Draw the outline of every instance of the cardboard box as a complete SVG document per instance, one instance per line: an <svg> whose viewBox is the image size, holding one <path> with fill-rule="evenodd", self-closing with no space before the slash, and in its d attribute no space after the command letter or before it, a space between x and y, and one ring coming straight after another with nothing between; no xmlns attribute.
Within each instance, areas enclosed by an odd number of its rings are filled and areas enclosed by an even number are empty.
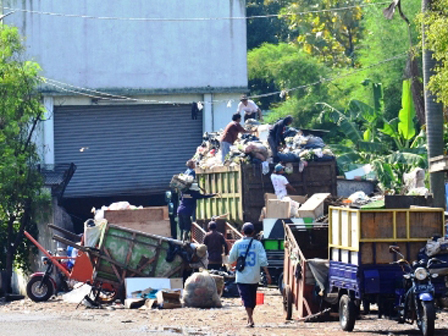
<svg viewBox="0 0 448 336"><path fill-rule="evenodd" d="M126 292L126 298L137 298L141 296L140 294L148 292L148 290L160 290L164 289L171 290L183 289L183 278L146 278L142 277L140 278L125 278Z"/></svg>
<svg viewBox="0 0 448 336"><path fill-rule="evenodd" d="M331 195L330 193L317 193L315 194L314 194L300 207L298 211L297 210L299 218L307 217L316 219L324 214L324 203L325 199Z"/></svg>
<svg viewBox="0 0 448 336"><path fill-rule="evenodd" d="M156 297L157 295L157 303L161 309L168 309L181 308L182 306L181 301L180 303L181 292L180 290L176 291L168 291L162 290L158 292L157 291Z"/></svg>
<svg viewBox="0 0 448 336"><path fill-rule="evenodd" d="M269 218L289 218L291 217L290 210L290 206L291 208L290 202L276 199L270 199L267 201L266 208L266 217Z"/></svg>
<svg viewBox="0 0 448 336"><path fill-rule="evenodd" d="M168 206L161 206L159 207L148 207L140 209L128 210L107 210L104 212L104 216L108 223L147 233L154 234L166 237L171 237L171 231L168 210Z"/></svg>
<svg viewBox="0 0 448 336"><path fill-rule="evenodd" d="M306 195L290 195L286 196L297 202L301 204L304 204L308 198L308 196ZM272 193L265 193L265 205L267 205L267 201L271 199L277 199L277 198L276 194Z"/></svg>

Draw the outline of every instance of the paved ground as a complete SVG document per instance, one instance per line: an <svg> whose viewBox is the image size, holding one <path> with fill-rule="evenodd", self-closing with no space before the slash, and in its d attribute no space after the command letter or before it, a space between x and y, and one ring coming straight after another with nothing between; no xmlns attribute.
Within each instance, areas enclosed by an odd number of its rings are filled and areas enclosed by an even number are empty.
<svg viewBox="0 0 448 336"><path fill-rule="evenodd" d="M362 320L356 322L354 333L341 332L338 320L315 323L306 323L295 320L286 322L283 317L282 299L277 289L262 289L265 293L265 303L257 307L255 311L255 328L245 328L246 319L244 310L239 299L223 299L223 309L203 309L185 308L169 310L160 310L94 309L88 309L83 306L76 309L77 304L68 304L57 298L45 303L35 303L27 299L9 303L0 303L0 335L67 336L91 335L96 336L159 335L195 335L199 336L212 335L227 335L248 336L259 335L310 336L329 335L338 336L350 334L354 336L397 335L421 335L415 325L399 325L395 321L379 319L374 315L363 316ZM448 335L448 311L443 311L438 314L436 335Z"/></svg>

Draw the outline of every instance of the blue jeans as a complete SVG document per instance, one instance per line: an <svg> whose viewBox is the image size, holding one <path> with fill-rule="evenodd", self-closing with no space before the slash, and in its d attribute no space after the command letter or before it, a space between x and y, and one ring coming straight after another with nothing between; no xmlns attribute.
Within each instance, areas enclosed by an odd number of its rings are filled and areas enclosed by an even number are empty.
<svg viewBox="0 0 448 336"><path fill-rule="evenodd" d="M222 141L221 144L222 163L224 163L226 155L230 152L230 146L233 144L226 142Z"/></svg>

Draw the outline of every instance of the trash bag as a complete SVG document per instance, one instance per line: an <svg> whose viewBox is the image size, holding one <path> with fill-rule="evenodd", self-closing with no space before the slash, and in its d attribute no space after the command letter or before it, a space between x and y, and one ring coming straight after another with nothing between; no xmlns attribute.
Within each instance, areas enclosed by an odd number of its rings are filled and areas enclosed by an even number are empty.
<svg viewBox="0 0 448 336"><path fill-rule="evenodd" d="M84 224L84 246L89 247L96 247L97 244L105 229L107 225L107 219L97 220L88 219Z"/></svg>
<svg viewBox="0 0 448 336"><path fill-rule="evenodd" d="M205 308L221 308L222 306L220 299L218 295L215 281L212 277L207 271L193 273L186 281L184 288L183 300L184 306L188 307Z"/></svg>
<svg viewBox="0 0 448 336"><path fill-rule="evenodd" d="M171 180L170 183L170 188L179 190L183 192L184 191L188 190L191 186L193 182L193 177L188 175L180 174L178 175L174 175Z"/></svg>

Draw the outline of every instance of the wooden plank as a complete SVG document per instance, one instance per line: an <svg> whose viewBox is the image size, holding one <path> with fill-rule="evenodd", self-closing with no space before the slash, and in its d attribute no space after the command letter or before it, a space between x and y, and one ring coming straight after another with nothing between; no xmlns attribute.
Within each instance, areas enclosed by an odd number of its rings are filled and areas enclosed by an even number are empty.
<svg viewBox="0 0 448 336"><path fill-rule="evenodd" d="M392 238L393 236L393 212L379 212L371 211L373 212L361 211L360 213L361 219L361 239L369 239Z"/></svg>
<svg viewBox="0 0 448 336"><path fill-rule="evenodd" d="M448 156L442 155L441 155L429 159L430 164L429 171L430 173L439 172L444 172L448 171Z"/></svg>
<svg viewBox="0 0 448 336"><path fill-rule="evenodd" d="M413 238L428 238L432 237L436 235L443 236L443 228L444 220L442 212L435 213L427 212L414 212L410 212L410 236Z"/></svg>
<svg viewBox="0 0 448 336"><path fill-rule="evenodd" d="M407 213L402 212L398 212L396 215L396 231L397 235L396 238L401 239L406 239L407 237Z"/></svg>
<svg viewBox="0 0 448 336"><path fill-rule="evenodd" d="M160 236L169 237L171 236L171 232L167 206L162 206L158 207L149 207L141 209L127 210L109 210L105 211L105 218L109 224L116 225L143 232L160 235Z"/></svg>
<svg viewBox="0 0 448 336"><path fill-rule="evenodd" d="M60 227L56 226L52 224L51 224L46 225L50 228L63 233L71 239L77 242L79 242L81 239L82 238L78 235L72 232Z"/></svg>

